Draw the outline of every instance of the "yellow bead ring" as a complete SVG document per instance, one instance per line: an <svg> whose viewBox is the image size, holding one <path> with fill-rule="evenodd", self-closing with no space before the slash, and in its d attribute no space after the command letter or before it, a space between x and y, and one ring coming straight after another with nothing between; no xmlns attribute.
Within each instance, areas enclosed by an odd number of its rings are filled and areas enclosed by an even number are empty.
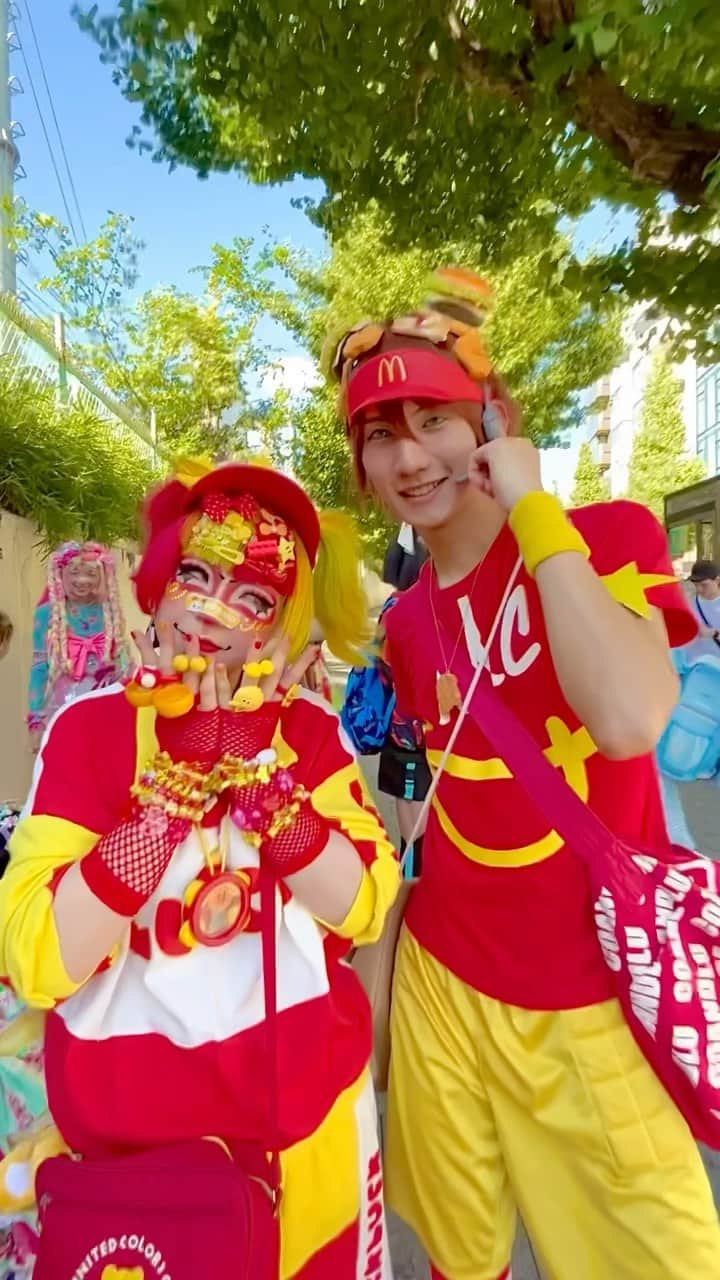
<svg viewBox="0 0 720 1280"><path fill-rule="evenodd" d="M207 671L208 667L208 662L203 656L199 655L191 657L185 654L178 654L173 657L172 664L173 670L179 674L183 674L189 671L201 675Z"/></svg>
<svg viewBox="0 0 720 1280"><path fill-rule="evenodd" d="M268 659L263 659L259 661L250 660L243 665L243 671L248 677L259 679L265 676L269 676L273 674L275 669L273 662Z"/></svg>

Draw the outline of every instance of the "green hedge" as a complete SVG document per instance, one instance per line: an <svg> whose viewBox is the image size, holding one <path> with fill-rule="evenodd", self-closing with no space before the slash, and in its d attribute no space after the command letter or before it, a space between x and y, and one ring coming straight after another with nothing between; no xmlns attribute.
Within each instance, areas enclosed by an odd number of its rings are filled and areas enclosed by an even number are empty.
<svg viewBox="0 0 720 1280"><path fill-rule="evenodd" d="M155 478L146 453L126 430L122 437L86 403L59 404L53 387L38 383L30 369L19 370L13 357L0 357L0 506L16 514L31 519L37 526L48 550L67 538L91 538L110 545L136 536L138 511L142 497Z"/></svg>

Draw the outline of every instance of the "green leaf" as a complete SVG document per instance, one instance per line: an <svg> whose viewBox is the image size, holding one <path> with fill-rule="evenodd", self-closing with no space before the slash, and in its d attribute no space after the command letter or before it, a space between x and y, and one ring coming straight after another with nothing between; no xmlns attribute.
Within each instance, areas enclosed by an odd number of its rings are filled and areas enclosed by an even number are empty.
<svg viewBox="0 0 720 1280"><path fill-rule="evenodd" d="M591 34L591 38L594 51L597 57L602 60L615 48L618 42L618 32L613 28L605 26L599 26L594 28Z"/></svg>

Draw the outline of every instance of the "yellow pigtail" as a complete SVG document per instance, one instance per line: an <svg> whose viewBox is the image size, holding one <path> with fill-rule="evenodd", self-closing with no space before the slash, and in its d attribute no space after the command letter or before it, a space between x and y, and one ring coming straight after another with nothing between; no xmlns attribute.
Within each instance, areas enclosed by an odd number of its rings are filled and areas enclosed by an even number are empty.
<svg viewBox="0 0 720 1280"><path fill-rule="evenodd" d="M302 652L308 643L313 615L313 575L308 556L304 546L296 533L295 538L295 556L296 578L294 589L283 611L282 622L282 632L290 638L291 643L289 661L294 661Z"/></svg>
<svg viewBox="0 0 720 1280"><path fill-rule="evenodd" d="M329 648L340 659L354 665L363 664L362 650L367 647L371 634L368 603L360 578L360 557L359 542L355 525L351 518L338 511L320 512L321 538L314 578L314 614L321 626Z"/></svg>
<svg viewBox="0 0 720 1280"><path fill-rule="evenodd" d="M319 513L321 537L314 573L304 546L296 534L296 580L294 590L283 611L282 632L290 637L291 645L289 660L297 658L308 643L313 620L317 620L330 649L340 659L354 665L364 664L363 650L371 638L368 604L360 578L360 552L356 529L352 519L337 510Z"/></svg>

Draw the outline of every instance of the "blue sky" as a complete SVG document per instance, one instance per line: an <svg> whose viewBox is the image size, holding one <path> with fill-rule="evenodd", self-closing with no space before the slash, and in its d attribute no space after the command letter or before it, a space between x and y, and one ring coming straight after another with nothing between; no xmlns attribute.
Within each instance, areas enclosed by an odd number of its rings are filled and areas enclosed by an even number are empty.
<svg viewBox="0 0 720 1280"><path fill-rule="evenodd" d="M321 252L323 237L291 203L292 197L315 193L319 187L301 180L281 187L254 187L236 175L218 174L202 182L188 169L169 170L127 148L124 142L140 115L138 107L126 101L112 82L110 69L100 63L97 46L72 21L69 0L28 0L87 232L92 238L109 209L134 216L137 233L147 245L141 260L140 290L171 283L195 292L202 284L190 269L208 261L212 243L229 243L234 236L252 236L262 243L266 226L274 238ZM12 100L13 117L24 125L26 136L17 140L27 178L17 184L17 192L30 206L67 220L21 53L11 54L11 69L26 91ZM20 16L17 28L53 144L60 173L65 176L27 18L26 0L16 0ZM21 266L20 274L33 283Z"/></svg>

